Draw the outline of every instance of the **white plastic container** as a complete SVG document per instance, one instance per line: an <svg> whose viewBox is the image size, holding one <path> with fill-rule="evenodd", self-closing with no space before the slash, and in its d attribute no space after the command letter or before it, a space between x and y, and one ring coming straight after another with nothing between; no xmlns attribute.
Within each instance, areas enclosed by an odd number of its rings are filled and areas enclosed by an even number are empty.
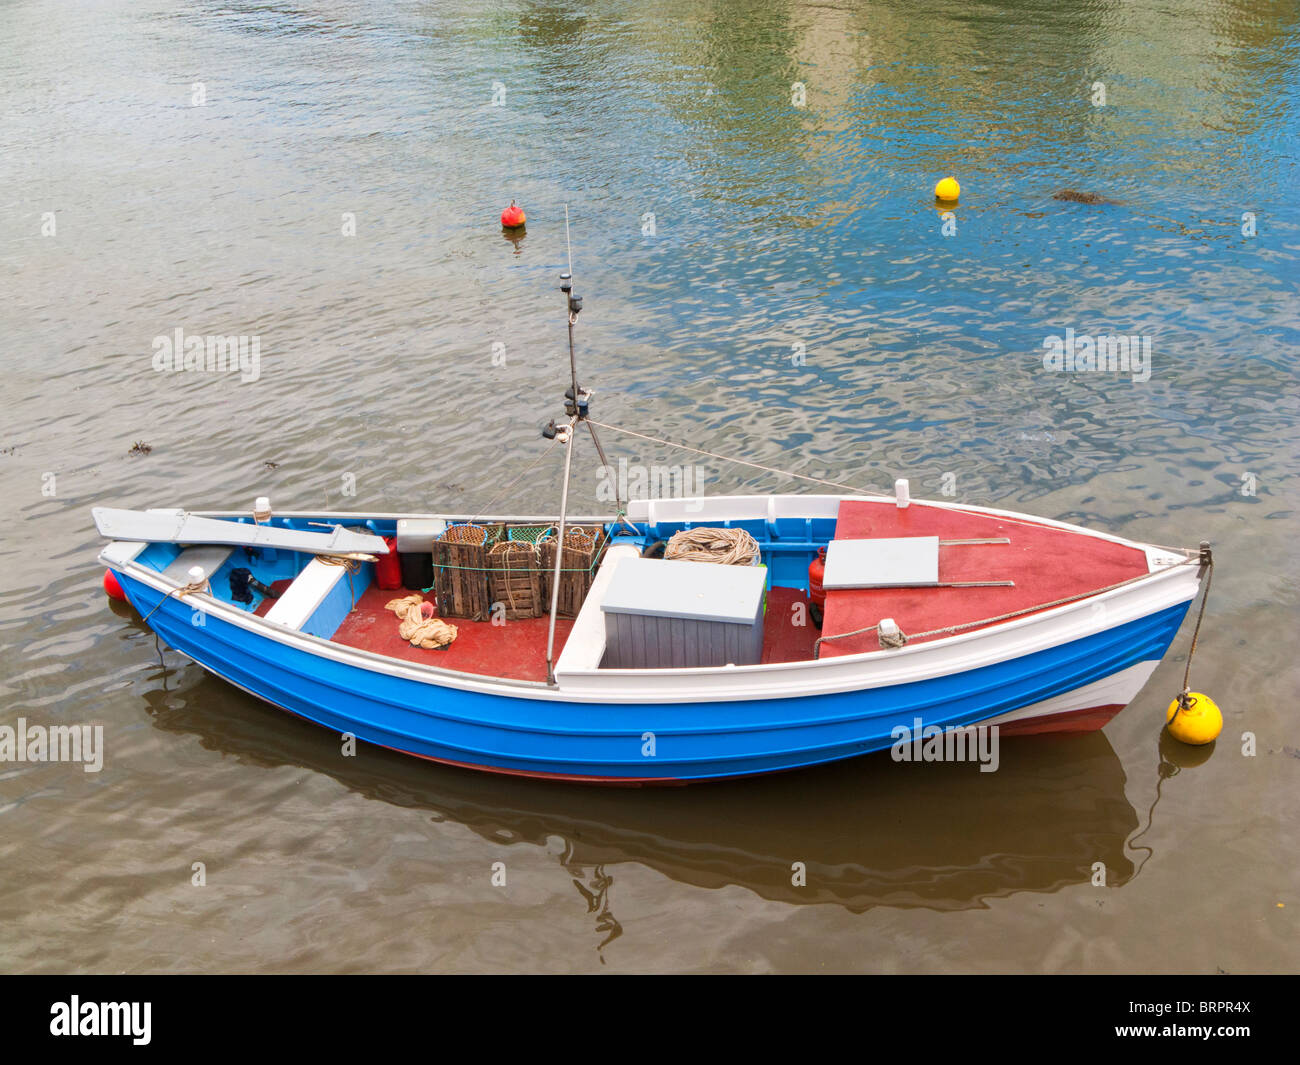
<svg viewBox="0 0 1300 1065"><path fill-rule="evenodd" d="M398 553L432 553L434 541L447 529L447 521L439 519L399 519L397 523L396 541Z"/></svg>

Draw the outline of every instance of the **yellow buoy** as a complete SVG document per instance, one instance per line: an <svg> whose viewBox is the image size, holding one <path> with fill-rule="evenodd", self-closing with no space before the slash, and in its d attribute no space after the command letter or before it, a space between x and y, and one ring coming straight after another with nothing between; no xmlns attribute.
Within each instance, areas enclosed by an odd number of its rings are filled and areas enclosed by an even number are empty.
<svg viewBox="0 0 1300 1065"><path fill-rule="evenodd" d="M1179 708L1183 697L1177 698L1171 703L1167 711L1168 730L1173 737L1181 742L1192 745L1205 745L1215 740L1222 730L1223 722L1221 711L1211 699L1203 693L1188 692L1185 697L1187 704L1186 708Z"/></svg>
<svg viewBox="0 0 1300 1065"><path fill-rule="evenodd" d="M956 202L960 194L960 186L957 180L952 176L941 179L935 186L935 197L939 200L951 202Z"/></svg>

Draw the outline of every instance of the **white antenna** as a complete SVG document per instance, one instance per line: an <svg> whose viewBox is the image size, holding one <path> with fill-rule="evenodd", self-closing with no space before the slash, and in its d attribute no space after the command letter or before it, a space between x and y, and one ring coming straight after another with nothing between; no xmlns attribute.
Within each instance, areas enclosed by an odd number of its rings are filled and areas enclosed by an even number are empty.
<svg viewBox="0 0 1300 1065"><path fill-rule="evenodd" d="M568 272L571 278L573 273L571 244L569 232L569 211L567 201L565 207L565 219L566 245L568 256Z"/></svg>
<svg viewBox="0 0 1300 1065"><path fill-rule="evenodd" d="M582 306L582 299L573 293L572 254L569 227L569 213L567 201L565 207L565 232L569 271L561 274L561 291L566 295L571 386L566 396L566 411L570 416L569 424L557 428L553 420L543 434L557 439L565 445L565 459L552 581L546 658L548 683L554 684L554 645L560 586L563 566L570 473L577 425L586 418L586 405L578 385L574 347L574 326Z"/></svg>

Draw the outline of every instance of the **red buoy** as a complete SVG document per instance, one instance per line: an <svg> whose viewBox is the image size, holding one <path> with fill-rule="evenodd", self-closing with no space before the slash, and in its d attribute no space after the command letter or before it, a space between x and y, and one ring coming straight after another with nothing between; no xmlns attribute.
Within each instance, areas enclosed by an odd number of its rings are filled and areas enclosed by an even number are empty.
<svg viewBox="0 0 1300 1065"><path fill-rule="evenodd" d="M103 578L103 587L106 594L112 599L121 602L128 602L127 597L115 575L111 569L106 569Z"/></svg>
<svg viewBox="0 0 1300 1065"><path fill-rule="evenodd" d="M512 229L523 227L525 223L526 217L523 209L517 206L512 199L510 206L503 210L501 217L501 223L503 227Z"/></svg>

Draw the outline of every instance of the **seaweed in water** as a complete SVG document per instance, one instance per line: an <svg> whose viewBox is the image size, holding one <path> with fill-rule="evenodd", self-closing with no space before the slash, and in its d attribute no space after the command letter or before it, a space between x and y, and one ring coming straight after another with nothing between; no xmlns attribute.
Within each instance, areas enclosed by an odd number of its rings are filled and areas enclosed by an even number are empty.
<svg viewBox="0 0 1300 1065"><path fill-rule="evenodd" d="M1056 192L1052 198L1056 200L1094 205L1107 204L1117 204L1118 201L1093 193L1066 188Z"/></svg>

